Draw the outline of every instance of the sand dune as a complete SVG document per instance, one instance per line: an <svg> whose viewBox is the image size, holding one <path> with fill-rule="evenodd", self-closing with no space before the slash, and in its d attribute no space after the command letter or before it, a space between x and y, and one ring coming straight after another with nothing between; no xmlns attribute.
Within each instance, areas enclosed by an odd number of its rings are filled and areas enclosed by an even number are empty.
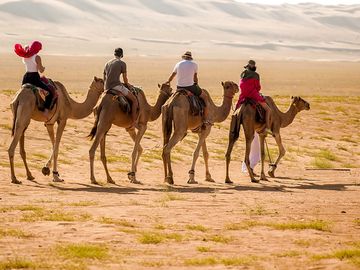
<svg viewBox="0 0 360 270"><path fill-rule="evenodd" d="M25 0L1 0L0 8L2 40L0 52L11 52L13 43L18 42L26 43L34 39L43 40L45 47L44 53L53 54L84 55L102 55L111 54L112 49L117 46L123 46L129 55L144 55L175 56L188 49L193 51L198 57L229 58L239 58L248 57L286 59L284 58L300 59L309 58L306 50L316 50L316 59L345 60L360 61L360 53L358 49L360 5L325 6L314 4L285 5L275 6L239 3L231 0L197 1L185 0L180 2L172 0L151 1L143 0L100 1L96 0L66 1L44 0L33 1ZM220 42L211 42L216 39Z"/></svg>

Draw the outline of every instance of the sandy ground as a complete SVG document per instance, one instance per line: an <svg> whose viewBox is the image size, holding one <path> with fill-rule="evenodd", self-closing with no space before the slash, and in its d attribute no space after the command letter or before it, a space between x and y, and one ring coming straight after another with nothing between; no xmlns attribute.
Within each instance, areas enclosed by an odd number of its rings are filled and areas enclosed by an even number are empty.
<svg viewBox="0 0 360 270"><path fill-rule="evenodd" d="M230 172L234 185L224 185L225 166L224 155L226 150L229 120L215 125L208 139L211 171L216 184L204 183L204 165L200 157L197 167L196 176L200 183L196 185L186 185L187 173L191 164L191 155L196 143L196 135L190 134L173 150L175 185L171 187L163 184L162 162L160 157L162 138L159 119L151 124L142 141L145 150L140 161L138 177L144 185L129 184L126 175L129 168L132 143L123 129L112 127L107 140L107 154L110 172L117 185L94 186L90 184L88 154L91 143L85 138L91 128L93 115L79 121L69 120L62 140L59 158L59 171L66 183L51 183L51 178L41 175L41 169L50 154L50 143L42 123L32 122L26 133L26 147L29 166L36 181L27 181L20 155L16 154L15 161L17 177L24 182L19 186L10 184L7 150L10 143L11 114L9 104L22 74L21 63L14 57L2 55L0 69L0 182L0 269L22 268L39 269L294 269L358 269L360 265L360 135L358 131L360 126L359 63L279 62L263 62L260 67L265 93L272 95L281 110L285 111L290 103L290 95L300 95L311 104L311 110L299 114L292 125L281 131L287 153L279 165L276 178L257 184L250 183L248 177L239 170L244 151L243 134L234 149ZM75 58L43 56L49 77L62 81L76 100L83 100L93 75L101 75L104 58ZM134 58L128 60L130 81L143 87L152 103L156 100L156 84L166 79L175 61L168 59ZM220 80L237 80L244 61L219 61L200 59L200 82L212 93L217 104L222 101ZM106 179L101 162L97 157L95 168L97 179L105 183ZM277 152L274 140L269 137L268 142L273 160ZM332 169L347 169L341 172Z"/></svg>

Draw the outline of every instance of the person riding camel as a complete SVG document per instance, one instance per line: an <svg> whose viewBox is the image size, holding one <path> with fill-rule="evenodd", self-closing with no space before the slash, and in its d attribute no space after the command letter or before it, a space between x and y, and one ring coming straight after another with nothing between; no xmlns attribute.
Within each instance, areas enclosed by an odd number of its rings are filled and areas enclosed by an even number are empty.
<svg viewBox="0 0 360 270"><path fill-rule="evenodd" d="M120 59L123 58L123 48L116 48L114 52L114 58L109 61L105 64L104 73L103 71L104 79L104 90L107 91L112 89L117 91L122 94L131 101L131 111L132 123L129 128L134 128L137 117L138 103L136 96L128 89L134 87L128 82L127 73L127 66L125 62ZM123 78L123 84L120 80L120 77L121 73Z"/></svg>
<svg viewBox="0 0 360 270"><path fill-rule="evenodd" d="M185 89L189 91L196 96L202 98L205 104L203 115L203 125L212 125L208 118L208 106L209 98L206 92L201 89L198 84L198 75L197 77L198 69L198 65L193 61L192 54L189 50L182 55L183 60L177 63L174 68L172 73L169 78L165 83L170 84L174 77L177 76L177 90L181 89Z"/></svg>
<svg viewBox="0 0 360 270"><path fill-rule="evenodd" d="M22 57L22 61L25 65L26 72L23 77L22 84L28 83L43 89L47 91L48 93L45 98L44 109L44 114L47 119L48 117L48 112L50 108L53 96L51 89L40 79L40 73L43 73L45 71L45 67L43 66L41 57L38 54L42 48L42 44L38 41L35 41L29 46L26 45L24 48L21 44L15 44L14 49L15 53L19 56Z"/></svg>
<svg viewBox="0 0 360 270"><path fill-rule="evenodd" d="M251 99L257 102L263 107L266 112L266 128L271 130L271 109L267 104L264 97L260 93L261 88L260 81L260 77L256 70L256 62L253 60L249 60L247 65L243 67L246 69L241 73L240 86L241 91L238 102L236 108L240 107L241 104L245 102L245 99Z"/></svg>

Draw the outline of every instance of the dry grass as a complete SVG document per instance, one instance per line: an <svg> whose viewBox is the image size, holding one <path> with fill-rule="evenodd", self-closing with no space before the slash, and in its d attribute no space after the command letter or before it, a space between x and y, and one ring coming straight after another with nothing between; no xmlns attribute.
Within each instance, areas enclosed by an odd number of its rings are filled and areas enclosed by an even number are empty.
<svg viewBox="0 0 360 270"><path fill-rule="evenodd" d="M74 244L57 245L56 250L59 255L71 260L74 259L94 259L101 260L105 259L109 256L108 252L108 248L104 245L98 245L83 243L80 244L78 243Z"/></svg>

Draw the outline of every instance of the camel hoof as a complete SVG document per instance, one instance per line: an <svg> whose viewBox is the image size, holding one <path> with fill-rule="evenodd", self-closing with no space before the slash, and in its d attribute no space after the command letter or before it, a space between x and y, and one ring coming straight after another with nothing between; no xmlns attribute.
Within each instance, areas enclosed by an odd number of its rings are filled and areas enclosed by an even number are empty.
<svg viewBox="0 0 360 270"><path fill-rule="evenodd" d="M268 175L273 178L275 178L275 175L273 171L268 171Z"/></svg>
<svg viewBox="0 0 360 270"><path fill-rule="evenodd" d="M92 179L91 182L91 184L97 185L101 185L94 179Z"/></svg>
<svg viewBox="0 0 360 270"><path fill-rule="evenodd" d="M269 180L264 176L259 179L262 181L268 181L269 183Z"/></svg>
<svg viewBox="0 0 360 270"><path fill-rule="evenodd" d="M254 178L255 179L251 179L251 182L254 183L259 183L261 181L259 180L258 180Z"/></svg>
<svg viewBox="0 0 360 270"><path fill-rule="evenodd" d="M193 179L190 179L186 182L189 184L198 184L198 182Z"/></svg>
<svg viewBox="0 0 360 270"><path fill-rule="evenodd" d="M50 169L47 167L43 167L42 170L42 174L46 176L49 176L50 174Z"/></svg>
<svg viewBox="0 0 360 270"><path fill-rule="evenodd" d="M141 181L137 180L138 179L134 179L130 181L130 183L135 184L142 184Z"/></svg>
<svg viewBox="0 0 360 270"><path fill-rule="evenodd" d="M229 180L231 179L226 179L225 182L227 184L233 184L233 181Z"/></svg>
<svg viewBox="0 0 360 270"><path fill-rule="evenodd" d="M172 185L174 184L173 177L171 176L167 176L166 178L165 176L164 182Z"/></svg>
<svg viewBox="0 0 360 270"><path fill-rule="evenodd" d="M16 184L21 184L23 183L15 178L13 179L12 179L11 183Z"/></svg>
<svg viewBox="0 0 360 270"><path fill-rule="evenodd" d="M111 179L113 178L108 178L110 179L107 179L107 183L111 184L115 184L115 181Z"/></svg>
<svg viewBox="0 0 360 270"><path fill-rule="evenodd" d="M205 181L208 182L215 183L215 180L211 178L206 178Z"/></svg>
<svg viewBox="0 0 360 270"><path fill-rule="evenodd" d="M31 175L29 175L28 177L27 175L27 180L30 180L31 181L35 179L36 178Z"/></svg>

